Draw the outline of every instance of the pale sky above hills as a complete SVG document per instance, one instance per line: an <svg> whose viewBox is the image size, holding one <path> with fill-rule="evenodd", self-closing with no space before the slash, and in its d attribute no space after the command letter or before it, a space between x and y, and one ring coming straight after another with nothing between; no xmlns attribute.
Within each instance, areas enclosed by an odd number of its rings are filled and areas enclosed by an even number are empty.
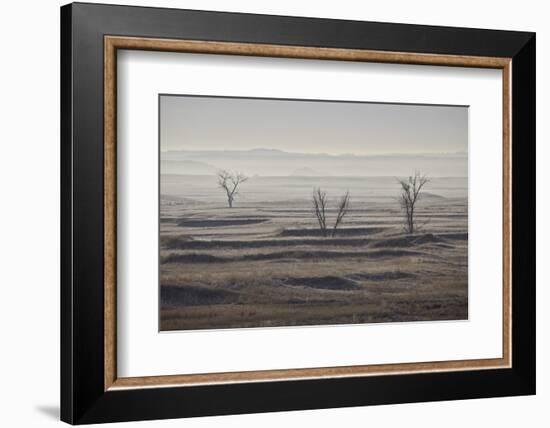
<svg viewBox="0 0 550 428"><path fill-rule="evenodd" d="M463 106L440 106L285 100L236 98L173 96L161 96L160 106L161 150L248 150L260 147L294 152L339 154L350 153L361 155L386 154L416 154L468 152L468 108Z"/></svg>

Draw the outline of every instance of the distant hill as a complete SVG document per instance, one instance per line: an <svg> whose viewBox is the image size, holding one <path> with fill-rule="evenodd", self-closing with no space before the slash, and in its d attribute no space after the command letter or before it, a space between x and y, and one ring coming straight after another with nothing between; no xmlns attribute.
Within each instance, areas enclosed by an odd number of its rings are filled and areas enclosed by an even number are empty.
<svg viewBox="0 0 550 428"><path fill-rule="evenodd" d="M217 168L207 163L193 160L175 160L161 159L161 174L170 174L193 175L212 175L217 173Z"/></svg>

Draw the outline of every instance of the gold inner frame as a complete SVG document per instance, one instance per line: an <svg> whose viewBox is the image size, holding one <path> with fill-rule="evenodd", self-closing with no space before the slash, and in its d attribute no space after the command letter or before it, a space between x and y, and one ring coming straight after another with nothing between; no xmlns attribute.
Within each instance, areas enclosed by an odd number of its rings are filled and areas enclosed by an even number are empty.
<svg viewBox="0 0 550 428"><path fill-rule="evenodd" d="M105 391L112 389L210 384L320 378L355 377L361 376L503 368L511 367L511 325L511 194L512 176L511 151L511 58L429 54L347 49L222 42L105 36L104 41L104 387ZM116 157L116 125L117 49L271 57L388 63L469 67L502 69L503 87L503 291L502 358L351 366L214 373L118 378L117 374L116 339L117 330L116 311L116 235L117 220L116 201L117 178Z"/></svg>

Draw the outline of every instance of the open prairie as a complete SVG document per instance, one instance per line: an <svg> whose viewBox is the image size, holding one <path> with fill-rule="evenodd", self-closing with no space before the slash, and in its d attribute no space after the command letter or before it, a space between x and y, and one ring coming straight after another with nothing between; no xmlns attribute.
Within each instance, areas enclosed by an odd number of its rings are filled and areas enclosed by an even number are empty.
<svg viewBox="0 0 550 428"><path fill-rule="evenodd" d="M399 202L400 186L395 177L366 177L252 176L241 185L232 209L228 207L226 196L217 184L215 175L161 175L160 226L160 330L207 329L447 320L459 320L468 318L468 211L467 178L432 178L426 185L417 206L416 218L421 229L412 235L404 232L402 214ZM327 217L330 227L335 220L337 200L348 190L350 195L350 210L333 237L323 237L313 211L312 191L319 186L327 193L329 206Z"/></svg>

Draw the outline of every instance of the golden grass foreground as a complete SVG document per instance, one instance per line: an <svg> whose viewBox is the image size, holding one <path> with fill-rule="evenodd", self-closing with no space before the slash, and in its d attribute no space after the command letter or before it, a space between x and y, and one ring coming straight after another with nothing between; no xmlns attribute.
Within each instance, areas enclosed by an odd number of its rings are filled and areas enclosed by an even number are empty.
<svg viewBox="0 0 550 428"><path fill-rule="evenodd" d="M511 58L505 58L390 52L363 50L221 42L106 36L104 40L104 355L104 389L176 386L187 386L207 384L346 377L484 369L490 369L511 367L511 180ZM501 69L503 85L503 225L503 316L502 325L503 343L502 358L393 364L254 371L122 378L117 377L116 356L116 300L117 296L116 289L116 190L117 186L116 153L116 90L117 74L116 53L118 49L271 57L389 63L487 68Z"/></svg>

